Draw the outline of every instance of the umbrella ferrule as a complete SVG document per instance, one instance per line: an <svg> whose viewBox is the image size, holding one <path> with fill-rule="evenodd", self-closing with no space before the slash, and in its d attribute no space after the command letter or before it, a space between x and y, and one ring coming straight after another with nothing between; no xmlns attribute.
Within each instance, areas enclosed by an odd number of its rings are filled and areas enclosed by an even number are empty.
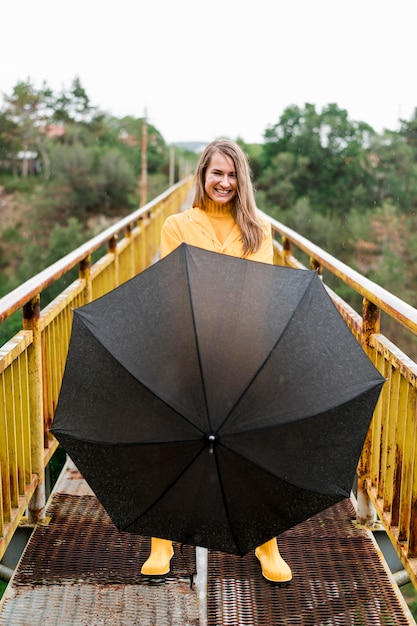
<svg viewBox="0 0 417 626"><path fill-rule="evenodd" d="M210 432L212 433L205 434L206 445L210 446L209 447L209 452L213 454L214 446L217 444L219 439L217 434Z"/></svg>

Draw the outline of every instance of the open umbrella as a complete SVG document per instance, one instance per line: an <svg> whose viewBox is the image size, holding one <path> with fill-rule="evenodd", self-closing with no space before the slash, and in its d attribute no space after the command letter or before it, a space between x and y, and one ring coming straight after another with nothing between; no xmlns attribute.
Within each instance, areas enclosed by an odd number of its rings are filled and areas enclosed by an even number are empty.
<svg viewBox="0 0 417 626"><path fill-rule="evenodd" d="M336 309L316 272L275 266L222 255L183 244L179 248L112 292L74 311L73 326L63 383L52 431L77 466L119 530L171 539L179 542L242 555L262 543L350 495L358 459L384 379L374 367Z"/></svg>

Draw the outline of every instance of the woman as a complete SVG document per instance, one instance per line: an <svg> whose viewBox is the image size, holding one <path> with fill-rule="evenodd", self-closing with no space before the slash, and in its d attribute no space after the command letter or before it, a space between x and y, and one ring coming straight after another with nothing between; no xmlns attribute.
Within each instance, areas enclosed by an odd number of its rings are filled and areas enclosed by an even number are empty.
<svg viewBox="0 0 417 626"><path fill-rule="evenodd" d="M215 140L207 146L200 159L196 174L196 191L192 208L168 218L163 225L161 235L161 257L166 256L182 243L188 244L215 252L267 263L273 263L273 250L270 224L257 211L248 162L243 152L237 144L229 140ZM288 582L292 577L291 569L280 555L275 537L269 541L256 548L255 553L260 562L263 576L268 580L274 582ZM170 561L174 553L171 540L152 538L151 554L140 570L145 575L164 575L170 571Z"/></svg>

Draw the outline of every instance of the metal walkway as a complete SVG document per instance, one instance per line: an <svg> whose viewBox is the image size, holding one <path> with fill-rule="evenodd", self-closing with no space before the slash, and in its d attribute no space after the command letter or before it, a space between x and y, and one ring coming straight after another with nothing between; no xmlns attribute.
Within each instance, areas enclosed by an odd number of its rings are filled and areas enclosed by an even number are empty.
<svg viewBox="0 0 417 626"><path fill-rule="evenodd" d="M352 521L354 512L351 502L347 500L281 535L279 542L281 552L293 569L294 580L286 586L271 585L262 578L258 562L252 552L242 558L176 544L170 577L153 581L140 575L140 568L149 551L149 538L117 532L107 515L75 467L68 462L49 501L47 513L51 518L49 526L35 528L1 604L0 624L6 626L240 626L271 626L384 625L401 626L415 623L370 533L355 527Z"/></svg>

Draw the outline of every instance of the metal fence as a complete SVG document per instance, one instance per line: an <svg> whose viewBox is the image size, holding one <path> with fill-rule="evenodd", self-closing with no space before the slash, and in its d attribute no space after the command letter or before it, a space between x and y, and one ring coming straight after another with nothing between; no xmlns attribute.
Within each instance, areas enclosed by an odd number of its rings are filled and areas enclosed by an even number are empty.
<svg viewBox="0 0 417 626"><path fill-rule="evenodd" d="M25 516L30 524L45 523L45 468L59 445L49 432L56 408L66 361L72 322L72 310L103 295L142 271L154 261L158 253L161 227L165 218L179 210L194 182L190 178L174 186L140 209L123 219L26 282L0 300L0 323L18 311L22 311L22 329L0 349L0 560L8 546L19 523ZM41 308L42 294L48 286L57 281L78 265L79 277L47 306ZM93 264L92 255L99 256Z"/></svg>
<svg viewBox="0 0 417 626"><path fill-rule="evenodd" d="M325 269L362 297L362 309L360 314L328 288L329 293L339 311L370 358L386 380L375 411L358 467L357 512L357 523L372 529L382 524L397 554L415 587L417 585L417 364L381 333L381 312L406 329L413 337L417 335L417 310L381 287L366 278L294 231L271 219L273 231L281 238L281 243L275 242L276 263L296 267L305 267L293 255L294 247L308 257L310 268L316 269L322 274Z"/></svg>
<svg viewBox="0 0 417 626"><path fill-rule="evenodd" d="M191 178L176 185L154 200L83 245L0 300L0 322L21 309L23 318L22 330L0 349L0 560L20 520L27 514L31 523L43 523L45 516L44 470L58 445L49 432L58 399L68 348L73 309L102 295L139 273L157 259L161 226L167 216L178 211L194 184ZM367 279L281 223L269 218L274 232L275 263L296 267L305 267L293 254L307 255L309 267L328 272L347 285L363 298L362 312L358 313L330 289L329 293L349 326L372 360L387 380L376 409L358 468L357 523L372 528L378 516L413 583L417 586L417 364L381 333L379 316L382 312L417 336L417 310ZM41 308L41 296L46 287L66 274L77 265L79 269L79 277L46 307ZM95 263L90 260L93 254L99 257Z"/></svg>

